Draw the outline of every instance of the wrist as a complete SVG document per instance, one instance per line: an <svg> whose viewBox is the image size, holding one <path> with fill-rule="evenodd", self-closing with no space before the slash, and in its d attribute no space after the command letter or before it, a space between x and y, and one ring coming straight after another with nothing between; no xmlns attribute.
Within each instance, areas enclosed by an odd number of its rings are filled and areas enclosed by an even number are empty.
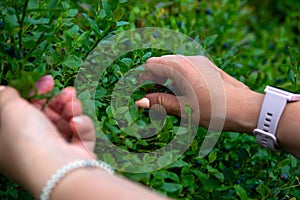
<svg viewBox="0 0 300 200"><path fill-rule="evenodd" d="M25 187L37 198L41 195L42 190L45 185L50 178L57 172L57 170L66 165L77 160L90 159L94 158L87 156L80 156L80 153L76 152L76 149L72 149L72 147L64 143L56 148L51 147L45 148L45 146L42 148L38 146L36 147L31 146L30 152L38 152L31 155L27 156L20 161L22 169L20 173L20 179L21 184Z"/></svg>
<svg viewBox="0 0 300 200"><path fill-rule="evenodd" d="M248 91L243 91L235 93L240 95L234 97L235 99L233 104L228 108L229 112L226 119L226 123L228 122L229 125L227 129L232 130L230 131L242 132L252 134L253 130L257 127L258 118L259 118L260 111L264 98L264 94L261 94L250 90L246 90Z"/></svg>

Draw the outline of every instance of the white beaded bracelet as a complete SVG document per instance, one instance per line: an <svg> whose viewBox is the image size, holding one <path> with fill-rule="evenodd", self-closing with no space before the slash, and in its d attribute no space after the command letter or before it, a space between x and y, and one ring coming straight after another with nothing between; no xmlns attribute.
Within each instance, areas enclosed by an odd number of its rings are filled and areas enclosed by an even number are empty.
<svg viewBox="0 0 300 200"><path fill-rule="evenodd" d="M79 161L75 161L68 164L59 169L50 179L46 184L42 191L42 193L40 197L40 200L49 200L52 192L55 187L62 178L72 171L79 168L99 168L103 169L109 173L110 174L114 174L114 171L111 166L104 162L100 160L77 160Z"/></svg>

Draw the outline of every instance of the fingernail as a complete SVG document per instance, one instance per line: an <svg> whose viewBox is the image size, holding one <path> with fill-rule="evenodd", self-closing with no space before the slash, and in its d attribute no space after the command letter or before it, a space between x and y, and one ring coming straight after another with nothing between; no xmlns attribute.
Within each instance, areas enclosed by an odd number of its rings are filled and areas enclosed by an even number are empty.
<svg viewBox="0 0 300 200"><path fill-rule="evenodd" d="M45 85L47 85L51 83L52 81L52 77L49 75L45 75L47 76L44 76L39 80L36 82L36 87L39 89Z"/></svg>
<svg viewBox="0 0 300 200"><path fill-rule="evenodd" d="M150 100L147 98L143 98L139 100L134 103L139 107L144 108L149 108L150 106Z"/></svg>
<svg viewBox="0 0 300 200"><path fill-rule="evenodd" d="M4 90L5 88L5 86L0 86L0 91Z"/></svg>
<svg viewBox="0 0 300 200"><path fill-rule="evenodd" d="M71 119L73 120L72 121L76 123L77 124L83 123L82 122L82 118L80 117L75 117Z"/></svg>

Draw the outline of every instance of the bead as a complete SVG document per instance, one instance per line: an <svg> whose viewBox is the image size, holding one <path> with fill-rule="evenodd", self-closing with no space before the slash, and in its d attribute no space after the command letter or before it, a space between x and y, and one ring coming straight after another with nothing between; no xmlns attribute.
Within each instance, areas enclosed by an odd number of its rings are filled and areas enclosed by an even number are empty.
<svg viewBox="0 0 300 200"><path fill-rule="evenodd" d="M114 174L114 171L111 166L104 162L100 160L99 161L95 160L78 160L80 161L75 161L64 166L57 171L50 179L43 188L42 193L40 196L40 200L49 200L52 192L55 187L62 178L72 171L79 168L100 168L104 170L110 174Z"/></svg>

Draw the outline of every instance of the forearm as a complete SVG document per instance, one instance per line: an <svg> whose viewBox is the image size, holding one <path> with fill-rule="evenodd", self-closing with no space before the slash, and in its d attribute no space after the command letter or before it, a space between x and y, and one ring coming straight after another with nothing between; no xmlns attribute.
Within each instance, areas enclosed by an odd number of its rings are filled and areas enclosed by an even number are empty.
<svg viewBox="0 0 300 200"><path fill-rule="evenodd" d="M292 103L288 103L282 115L278 125L277 132L277 138L279 142L283 147L286 150L291 153L300 160L300 102L294 102Z"/></svg>
<svg viewBox="0 0 300 200"><path fill-rule="evenodd" d="M148 200L158 200L167 199L141 186L123 178L114 175L110 175L103 171L98 169L81 169L73 172L66 176L57 186L53 193L52 199L55 200L55 199L60 200L60 199L69 200L79 199L98 200L113 200L117 199L130 200L141 200L139 199Z"/></svg>
<svg viewBox="0 0 300 200"><path fill-rule="evenodd" d="M55 187L50 200L71 199L69 200L80 199L96 200L123 199L144 199L155 200L166 199L161 196L151 191L147 188L116 175L111 175L102 169L94 168L79 168L81 169L76 169L65 175ZM81 158L70 155L59 156L56 152L53 156L50 152L45 152L40 155L29 160L24 158L22 159L23 165L22 166L23 171L20 172L21 183L31 191L33 195L37 198L41 195L42 189L46 183L61 167Z"/></svg>

